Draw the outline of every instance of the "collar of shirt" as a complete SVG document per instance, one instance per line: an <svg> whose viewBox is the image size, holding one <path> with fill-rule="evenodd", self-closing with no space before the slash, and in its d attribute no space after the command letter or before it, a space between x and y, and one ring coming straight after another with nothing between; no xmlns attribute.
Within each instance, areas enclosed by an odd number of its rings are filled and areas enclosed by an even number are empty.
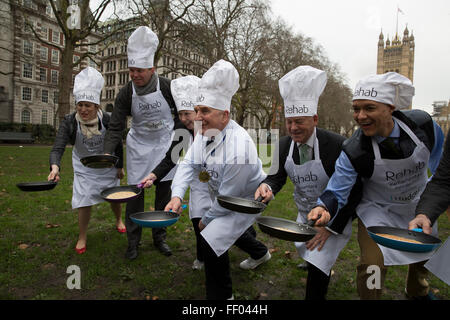
<svg viewBox="0 0 450 320"><path fill-rule="evenodd" d="M395 119L393 119L394 121L394 127L390 135L388 136L394 139L397 143L400 136L400 127ZM387 137L378 136L374 136L375 141L379 144L385 140L386 138Z"/></svg>
<svg viewBox="0 0 450 320"><path fill-rule="evenodd" d="M310 148L311 149L315 148L314 147L314 143L316 136L316 128L314 128L313 132L309 138L306 142L306 143ZM302 144L302 143L297 142L297 143L297 146L299 149Z"/></svg>

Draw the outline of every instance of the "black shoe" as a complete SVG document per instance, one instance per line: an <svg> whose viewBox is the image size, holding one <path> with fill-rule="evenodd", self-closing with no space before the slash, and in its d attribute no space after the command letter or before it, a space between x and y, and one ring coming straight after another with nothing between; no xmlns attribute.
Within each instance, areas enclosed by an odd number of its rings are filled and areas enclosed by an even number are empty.
<svg viewBox="0 0 450 320"><path fill-rule="evenodd" d="M166 256L171 256L172 254L172 253L170 248L165 241L163 241L153 244L157 247L160 252Z"/></svg>
<svg viewBox="0 0 450 320"><path fill-rule="evenodd" d="M298 268L302 270L306 270L304 271L308 270L308 265L305 261L304 263L301 263L297 265Z"/></svg>
<svg viewBox="0 0 450 320"><path fill-rule="evenodd" d="M136 259L138 255L137 246L133 245L129 245L125 254L125 258L132 260Z"/></svg>

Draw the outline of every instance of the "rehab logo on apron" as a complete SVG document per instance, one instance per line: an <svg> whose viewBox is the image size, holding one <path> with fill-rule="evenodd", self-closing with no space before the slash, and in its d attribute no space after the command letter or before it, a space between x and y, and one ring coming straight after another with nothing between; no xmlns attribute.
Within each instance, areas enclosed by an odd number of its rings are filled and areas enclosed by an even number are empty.
<svg viewBox="0 0 450 320"><path fill-rule="evenodd" d="M294 192L294 199L298 208L297 222L303 223L307 223L307 215L311 209L315 206L318 198L326 187L329 180L320 158L320 152L317 138L314 139L314 159L301 165L296 165L293 160L292 156L295 142L292 141L287 159L286 158L285 169L295 187ZM302 258L315 266L328 275L340 252L343 249L350 238L352 228L350 218L342 234L336 235L332 234L325 243L321 251L316 250L307 250L305 242L294 242L295 246L299 254Z"/></svg>
<svg viewBox="0 0 450 320"><path fill-rule="evenodd" d="M413 153L410 157L402 159L382 159L378 144L372 137L372 145L375 157L372 177L363 180L363 194L362 199L356 210L365 227L376 226L387 226L407 229L409 221L415 217L415 210L421 194L425 188L428 179L427 170L430 153L427 147L417 137L407 125L394 117L400 128L404 130L416 145ZM411 253L391 249L378 245L383 254L385 265L404 265L426 260L430 257L432 253ZM434 223L432 235L437 236L437 223Z"/></svg>
<svg viewBox="0 0 450 320"><path fill-rule="evenodd" d="M126 139L127 179L127 184L137 184L156 167L164 157L171 144L171 136L173 131L174 123L170 107L163 95L160 89L159 79L158 79L156 91L146 95L141 96L137 95L133 84L132 107L132 120L131 127Z"/></svg>

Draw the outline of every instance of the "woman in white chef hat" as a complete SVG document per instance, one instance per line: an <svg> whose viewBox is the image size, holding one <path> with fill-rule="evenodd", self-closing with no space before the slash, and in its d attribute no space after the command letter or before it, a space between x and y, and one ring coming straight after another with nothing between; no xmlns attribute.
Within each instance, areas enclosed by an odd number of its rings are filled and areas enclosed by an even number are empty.
<svg viewBox="0 0 450 320"><path fill-rule="evenodd" d="M87 67L77 74L75 78L73 93L77 111L66 116L60 125L56 139L50 154L50 165L51 171L47 180L60 181L60 163L67 144L73 145L72 158L72 163L74 174L72 204L72 209L78 209L79 237L75 249L78 254L86 252L87 230L91 214L91 206L104 201L100 194L103 189L120 185L120 179L124 176L123 167L123 150L121 144L116 148L115 153L119 160L115 168L98 169L85 167L80 161L81 158L96 154L103 154L103 145L104 137L110 118L109 114L103 112L99 106L104 80L101 74L95 68ZM116 219L116 228L119 233L125 233L126 229L121 217L121 203L110 203Z"/></svg>

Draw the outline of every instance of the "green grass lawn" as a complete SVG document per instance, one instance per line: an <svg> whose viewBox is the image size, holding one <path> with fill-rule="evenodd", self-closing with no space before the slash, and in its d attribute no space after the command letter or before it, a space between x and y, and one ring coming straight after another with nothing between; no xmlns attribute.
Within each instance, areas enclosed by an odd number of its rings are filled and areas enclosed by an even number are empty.
<svg viewBox="0 0 450 320"><path fill-rule="evenodd" d="M191 223L186 212L175 225L168 228L167 240L174 253L171 257L162 256L153 246L150 229L144 229L138 259L131 262L123 258L127 244L126 234L119 234L115 229L113 215L108 204L104 203L94 206L88 232L87 253L78 256L74 249L78 234L77 213L71 207L73 173L71 165L71 148L67 148L62 161L61 180L54 190L39 192L22 192L15 185L21 182L46 181L49 170L48 160L50 146L0 146L0 251L2 255L0 262L0 299L190 299L205 299L204 271L192 271L191 266L195 256L195 237ZM272 250L272 260L253 271L240 270L238 264L247 257L245 253L234 247L230 251L234 296L238 299L302 300L304 296L307 273L295 267L301 262L293 243L275 239L264 234L255 225L259 238ZM358 299L355 281L359 252L355 231L350 241L340 255L334 267L327 299ZM297 213L292 197L293 187L290 181L265 210L263 214L295 220ZM389 268L384 299L403 299L404 283L407 268L403 265ZM430 273L429 281L436 295L442 299L450 299L450 287ZM70 265L77 265L81 271L81 289L68 289L66 283L70 275L67 270ZM450 224L446 216L442 215L439 220L439 237L444 240L450 235ZM154 198L153 189L146 189L146 209L152 205Z"/></svg>

